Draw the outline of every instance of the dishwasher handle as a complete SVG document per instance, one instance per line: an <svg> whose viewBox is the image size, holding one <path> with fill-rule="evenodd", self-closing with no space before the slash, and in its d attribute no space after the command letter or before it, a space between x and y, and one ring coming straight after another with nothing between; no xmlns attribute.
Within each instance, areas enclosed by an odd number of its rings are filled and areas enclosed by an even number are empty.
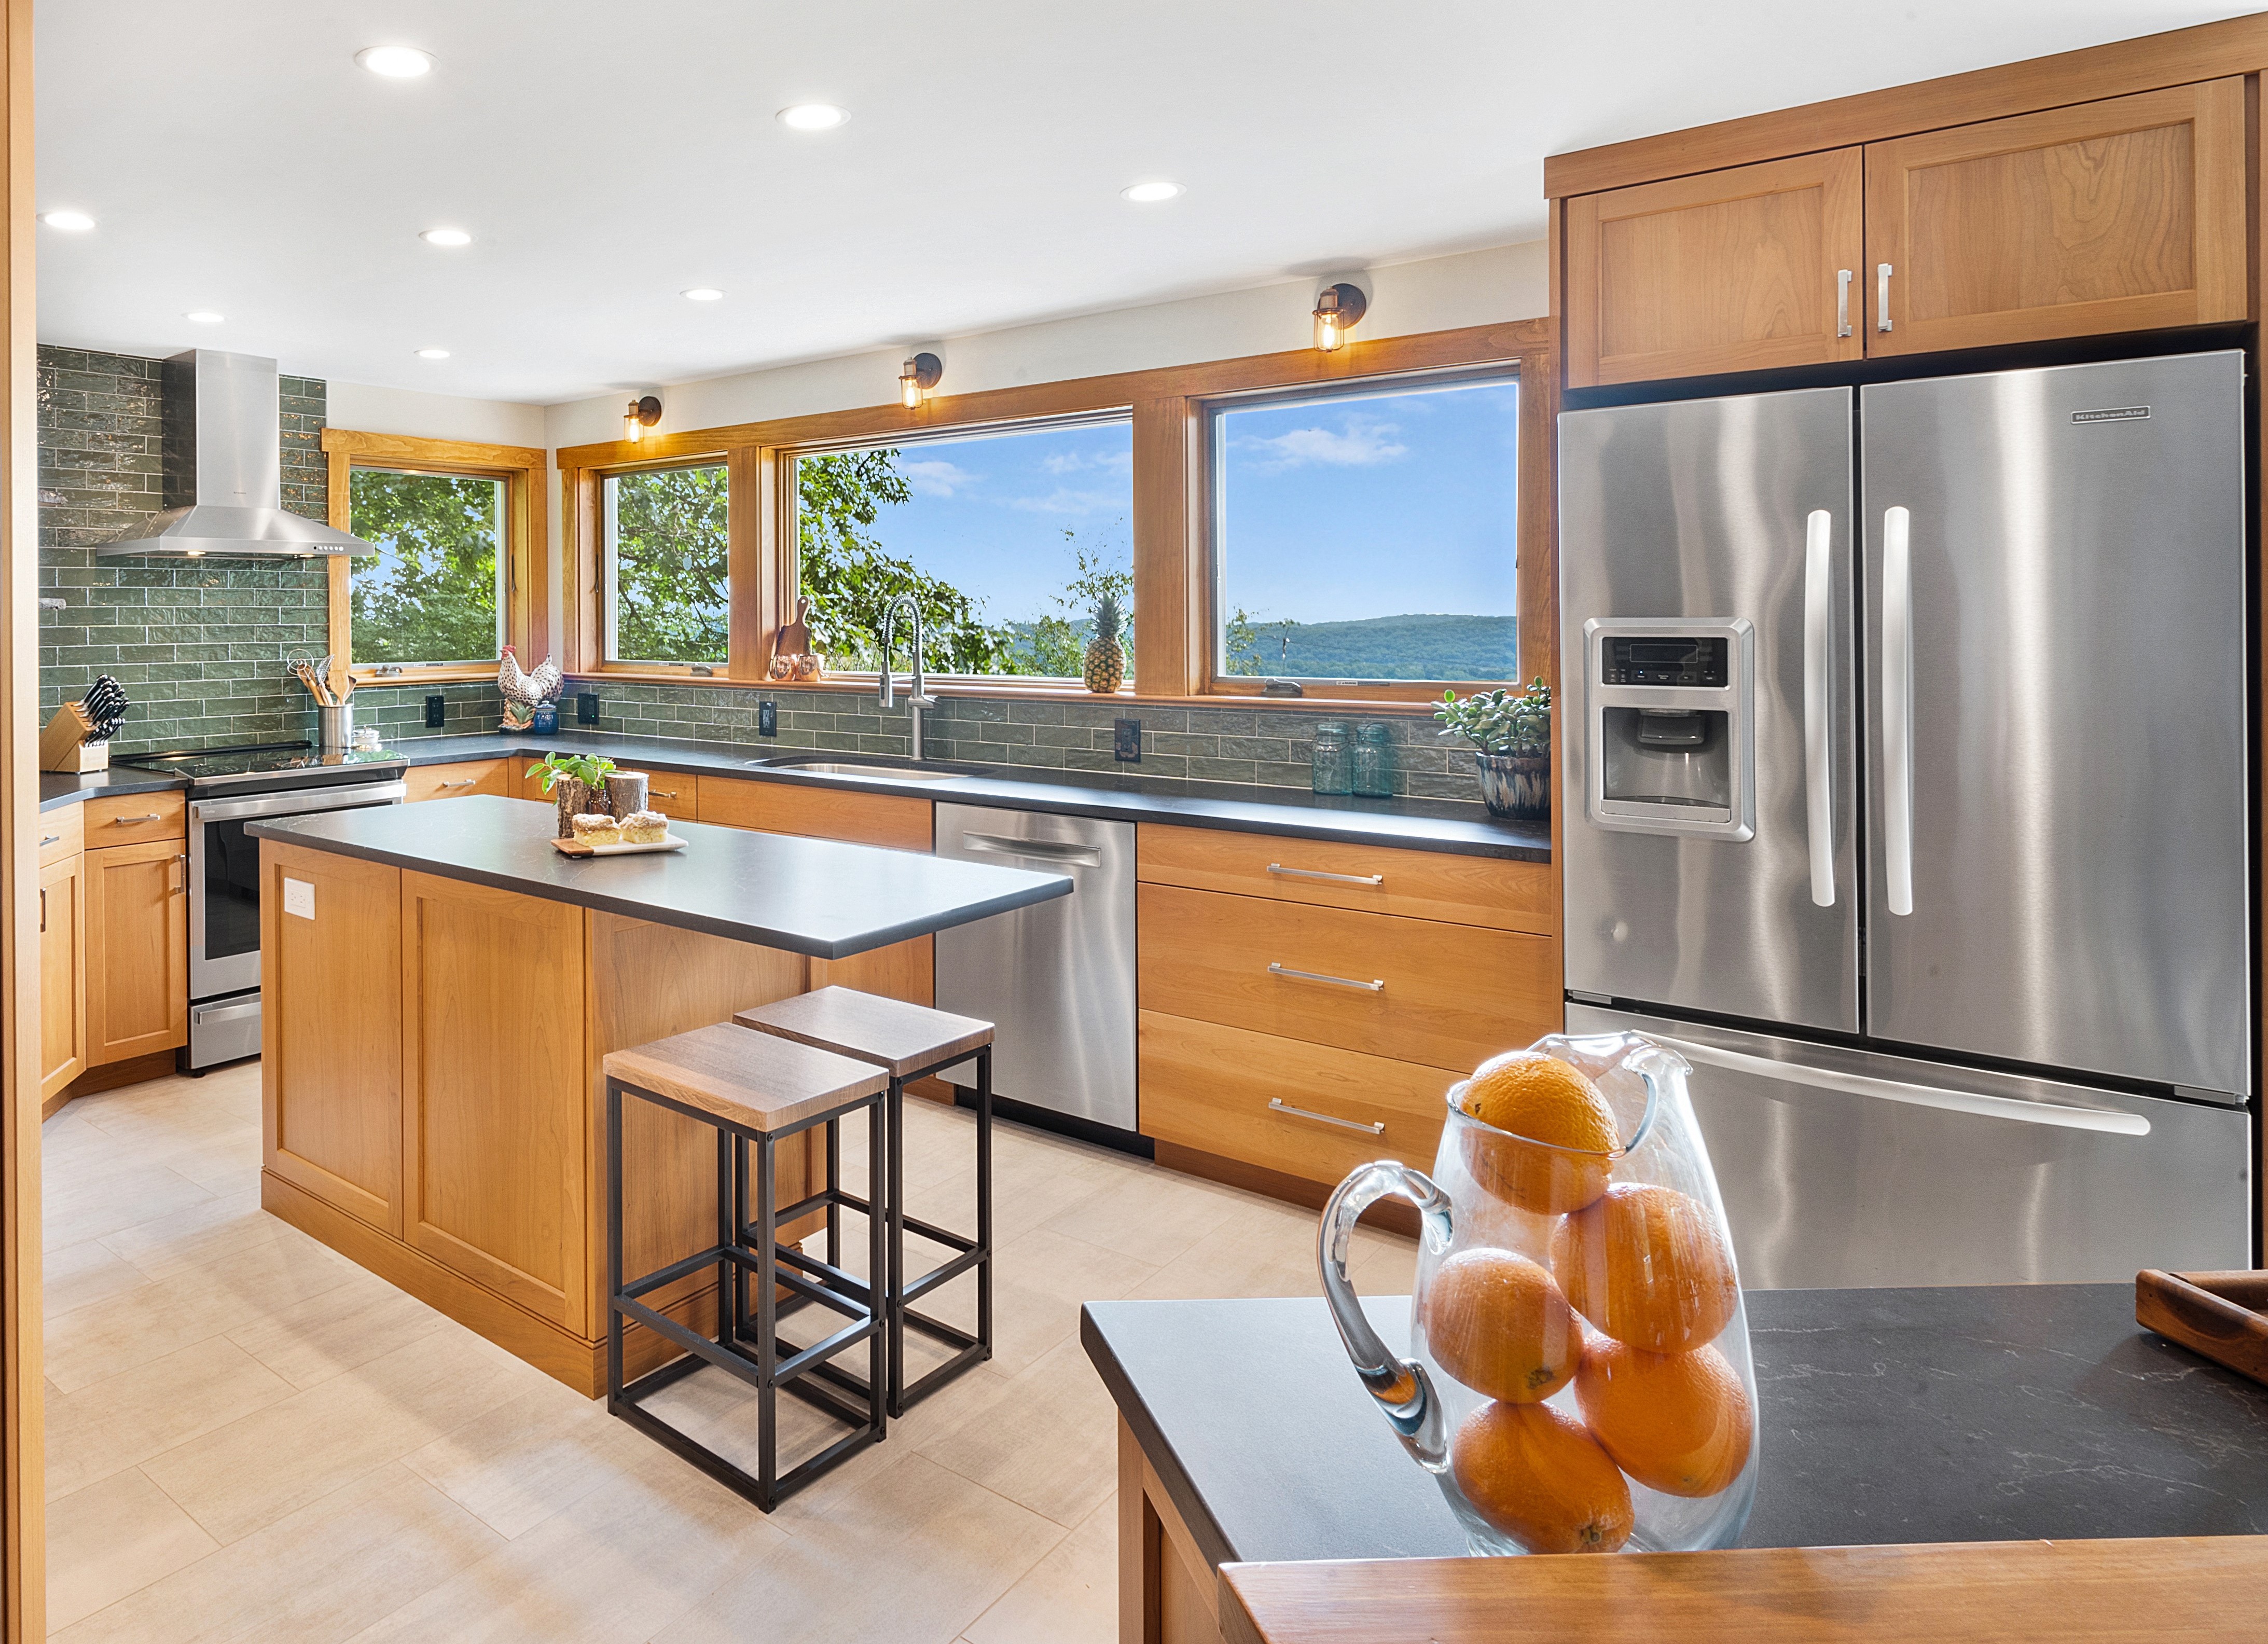
<svg viewBox="0 0 2268 1644"><path fill-rule="evenodd" d="M1100 867L1103 865L1101 847L1041 840L1024 839L967 832L961 837L961 847L974 853L1016 857L1061 866Z"/></svg>

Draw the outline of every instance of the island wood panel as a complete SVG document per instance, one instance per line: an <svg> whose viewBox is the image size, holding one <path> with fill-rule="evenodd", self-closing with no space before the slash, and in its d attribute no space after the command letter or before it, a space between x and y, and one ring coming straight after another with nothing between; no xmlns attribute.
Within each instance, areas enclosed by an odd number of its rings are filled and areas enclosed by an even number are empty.
<svg viewBox="0 0 2268 1644"><path fill-rule="evenodd" d="M735 1012L806 992L807 967L801 955L670 926L594 911L587 916L586 1018L592 1147L588 1183L591 1335L602 1336L606 1327L605 1122L604 1057L608 1053L730 1020ZM652 1271L716 1242L717 1130L643 1102L626 1100L623 1107L624 1269L629 1277ZM823 1130L814 1130L777 1150L778 1203L792 1203L809 1194L824 1176ZM695 1274L646 1297L647 1303L702 1329L714 1330L714 1275ZM633 1376L679 1355L677 1348L634 1324L625 1332L626 1374ZM823 1218L813 1217L783 1230L791 1242L823 1227Z"/></svg>
<svg viewBox="0 0 2268 1644"><path fill-rule="evenodd" d="M1388 1156L1425 1169L1432 1168L1445 1117L1447 1091L1462 1073L1146 1010L1139 1014L1140 1130L1152 1139L1241 1161L1319 1183L1336 1184L1359 1164ZM1272 1099L1304 1111L1270 1108Z"/></svg>
<svg viewBox="0 0 2268 1644"><path fill-rule="evenodd" d="M181 840L167 839L147 843L85 851L88 1063L94 1066L181 1046L188 1038L188 927L187 858Z"/></svg>
<svg viewBox="0 0 2268 1644"><path fill-rule="evenodd" d="M507 760L499 758L412 767L404 772L406 803L477 794L512 797L517 793Z"/></svg>
<svg viewBox="0 0 2268 1644"><path fill-rule="evenodd" d="M1490 1055L1529 1043L1561 1022L1560 981L1550 938L1145 883L1139 888L1140 942L1138 964L1141 1002L1147 1010L1440 1068L1469 1070ZM1270 973L1270 963L1353 983L1384 982L1378 991Z"/></svg>
<svg viewBox="0 0 2268 1644"><path fill-rule="evenodd" d="M1123 1416L1117 1419L1118 1629L1119 1644L1219 1644L1219 1586L1215 1574Z"/></svg>
<svg viewBox="0 0 2268 1644"><path fill-rule="evenodd" d="M410 1246L534 1314L580 1334L589 1330L587 1081L585 1041L583 910L438 876L404 873L401 888L403 1236Z"/></svg>
<svg viewBox="0 0 2268 1644"><path fill-rule="evenodd" d="M1565 235L1566 381L1573 387L1852 360L1862 357L1860 270L1865 250L1863 167L1860 150L1846 148L1580 197L1568 203ZM1840 300L1845 271L1851 275L1847 310Z"/></svg>
<svg viewBox="0 0 2268 1644"><path fill-rule="evenodd" d="M85 847L100 848L186 837L186 797L181 792L162 791L150 793L96 796L82 801Z"/></svg>
<svg viewBox="0 0 2268 1644"><path fill-rule="evenodd" d="M1891 355L2242 320L2249 315L2245 84L2241 76L1873 144L1866 149L1869 322L1876 321L1877 266L1890 264L1887 332L1870 322L1866 339L1869 354Z"/></svg>
<svg viewBox="0 0 2268 1644"><path fill-rule="evenodd" d="M1381 1644L1381 1640L1429 1640L1432 1644L1513 1644L1538 1639L1582 1639L1588 1644L1691 1644L1735 1639L1749 1644L2010 1644L2014 1640L2239 1640L2260 1636L2259 1591L2268 1574L2268 1537L2236 1535L2187 1537L1843 1546L1601 1557L1578 1554L1499 1559L1425 1559L1225 1565L1219 1569L1218 1611L1226 1644Z"/></svg>
<svg viewBox="0 0 2268 1644"><path fill-rule="evenodd" d="M86 930L83 859L75 851L39 868L39 964L40 1002L39 1098L43 1101L65 1089L86 1067L87 1034L85 973Z"/></svg>
<svg viewBox="0 0 2268 1644"><path fill-rule="evenodd" d="M1549 865L1454 853L1143 822L1137 829L1138 874L1143 881L1386 914L1550 934L1557 929L1556 902Z"/></svg>
<svg viewBox="0 0 2268 1644"><path fill-rule="evenodd" d="M268 1171L342 1212L398 1238L402 1235L401 1090L402 1061L401 871L394 866L268 841L261 843L262 987L261 1033L264 1164ZM313 888L313 918L284 911L287 880Z"/></svg>

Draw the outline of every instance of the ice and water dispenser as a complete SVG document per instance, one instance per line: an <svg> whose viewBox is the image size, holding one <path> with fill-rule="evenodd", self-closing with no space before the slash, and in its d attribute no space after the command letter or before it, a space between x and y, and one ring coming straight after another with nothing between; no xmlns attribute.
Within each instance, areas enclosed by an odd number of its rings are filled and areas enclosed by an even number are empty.
<svg viewBox="0 0 2268 1644"><path fill-rule="evenodd" d="M1587 623L1587 801L1591 821L1604 829L1746 841L1755 832L1753 627L1747 620L1592 620Z"/></svg>

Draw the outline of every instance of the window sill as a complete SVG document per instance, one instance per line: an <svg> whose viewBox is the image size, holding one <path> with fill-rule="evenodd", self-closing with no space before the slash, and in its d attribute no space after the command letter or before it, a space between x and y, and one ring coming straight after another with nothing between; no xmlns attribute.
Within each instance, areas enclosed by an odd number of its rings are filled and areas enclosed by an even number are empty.
<svg viewBox="0 0 2268 1644"><path fill-rule="evenodd" d="M372 667L359 665L350 669L350 676L358 689L479 682L494 682L497 676L498 662L443 666L406 665L401 673L381 675Z"/></svg>

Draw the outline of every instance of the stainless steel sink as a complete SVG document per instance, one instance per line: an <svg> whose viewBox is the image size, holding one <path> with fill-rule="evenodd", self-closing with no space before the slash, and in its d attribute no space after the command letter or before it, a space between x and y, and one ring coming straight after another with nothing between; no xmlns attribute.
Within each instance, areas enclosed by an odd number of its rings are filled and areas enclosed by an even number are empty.
<svg viewBox="0 0 2268 1644"><path fill-rule="evenodd" d="M748 763L758 768L791 772L855 777L913 782L939 782L957 779L963 773L880 763L827 761L791 763L767 761L752 761Z"/></svg>

